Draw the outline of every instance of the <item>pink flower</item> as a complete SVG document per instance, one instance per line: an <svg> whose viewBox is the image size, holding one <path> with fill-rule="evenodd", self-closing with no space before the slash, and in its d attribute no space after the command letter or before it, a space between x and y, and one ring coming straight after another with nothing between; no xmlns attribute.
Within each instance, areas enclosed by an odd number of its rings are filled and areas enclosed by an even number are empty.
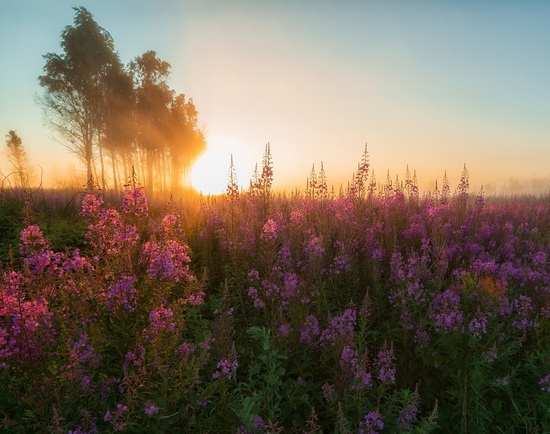
<svg viewBox="0 0 550 434"><path fill-rule="evenodd" d="M277 237L277 225L273 219L268 219L268 221L264 224L260 238L265 241L274 241Z"/></svg>

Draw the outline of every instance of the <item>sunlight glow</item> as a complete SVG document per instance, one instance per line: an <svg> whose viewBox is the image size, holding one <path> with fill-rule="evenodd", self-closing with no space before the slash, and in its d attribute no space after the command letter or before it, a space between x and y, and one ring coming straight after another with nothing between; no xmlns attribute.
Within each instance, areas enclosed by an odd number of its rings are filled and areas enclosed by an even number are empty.
<svg viewBox="0 0 550 434"><path fill-rule="evenodd" d="M236 146L227 140L216 138L208 139L208 145L206 151L196 162L191 172L191 182L193 187L199 192L206 195L215 195L225 193L227 187L228 177L231 155L233 155L234 163L238 173L239 164L243 159L243 155ZM236 173L240 185L242 185L240 174Z"/></svg>

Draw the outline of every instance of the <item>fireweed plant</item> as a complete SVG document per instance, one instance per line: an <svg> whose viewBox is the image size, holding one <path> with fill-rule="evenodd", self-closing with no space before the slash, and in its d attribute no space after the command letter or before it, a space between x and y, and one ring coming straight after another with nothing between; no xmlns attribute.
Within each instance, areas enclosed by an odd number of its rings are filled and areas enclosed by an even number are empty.
<svg viewBox="0 0 550 434"><path fill-rule="evenodd" d="M143 188L130 184L119 207L109 205L98 192L86 194L81 201L81 217L87 226L83 248L55 252L39 226L31 224L21 229L19 250L2 267L0 285L0 428L5 432L93 433L98 432L356 433L461 432L481 433L550 432L550 204L547 197L485 199L482 192L471 197L466 166L454 195L444 174L442 189L420 198L415 174L407 170L403 182L388 175L383 185L375 181L366 149L348 189L337 194L327 190L324 167L318 175L313 167L304 195L280 196L271 191L273 173L270 149L267 145L261 171L256 170L248 191L238 191L233 164L225 196L202 198L199 205L150 210Z"/></svg>

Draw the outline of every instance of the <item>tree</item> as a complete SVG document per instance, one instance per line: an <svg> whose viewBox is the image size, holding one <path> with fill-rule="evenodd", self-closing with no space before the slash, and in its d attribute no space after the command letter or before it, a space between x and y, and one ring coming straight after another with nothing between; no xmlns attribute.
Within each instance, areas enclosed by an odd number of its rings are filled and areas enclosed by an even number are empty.
<svg viewBox="0 0 550 434"><path fill-rule="evenodd" d="M194 161L206 150L206 142L203 131L197 127L198 117L198 112L192 99L186 101L185 96L181 93L173 99L170 110L171 114L168 132L168 140L170 156L172 168L172 191L177 191L182 182L188 186L190 170Z"/></svg>
<svg viewBox="0 0 550 434"><path fill-rule="evenodd" d="M76 155L85 165L88 182L99 179L104 190L110 177L106 174L109 163L112 170L110 176L116 190L121 184L121 165L124 179L128 180L131 170L134 166L151 193L155 190L165 190L169 184L173 192L177 191L192 163L206 148L203 131L197 127L197 110L192 99L187 100L183 94L177 95L168 85L170 64L158 58L155 51L147 51L124 68L115 52L113 39L106 30L99 26L85 7L74 8L76 13L73 25L67 26L61 34L62 54L49 53L45 55L44 74L38 78L45 91L40 101L51 127L60 134L62 144ZM98 177L97 162L100 170Z"/></svg>
<svg viewBox="0 0 550 434"><path fill-rule="evenodd" d="M132 168L137 166L134 153L135 147L133 146L136 138L136 126L134 114L135 108L135 97L131 75L123 70L113 70L106 77L105 109L103 122L104 127L100 142L108 154L111 163L112 175L115 191L129 179ZM124 181L121 182L120 165L122 168Z"/></svg>
<svg viewBox="0 0 550 434"><path fill-rule="evenodd" d="M23 147L22 140L14 130L10 130L6 136L7 156L9 161L12 165L17 173L20 186L25 190L29 185L29 166L26 152Z"/></svg>
<svg viewBox="0 0 550 434"><path fill-rule="evenodd" d="M140 150L141 159L145 162L145 183L151 187L155 185L158 190L170 185L172 192L177 192L183 181L188 175L192 164L206 149L206 143L203 132L197 125L198 121L198 112L192 99L187 100L183 94L176 95L175 91L170 88L167 81L170 73L170 64L158 58L156 52L148 51L130 63L130 70L133 76L136 96L136 115L138 122L137 140ZM172 178L170 184L166 181L168 177Z"/></svg>
<svg viewBox="0 0 550 434"><path fill-rule="evenodd" d="M161 170L159 166L166 156L166 133L169 122L170 112L170 107L173 97L173 92L168 85L167 80L170 69L170 64L158 58L155 51L148 51L130 63L130 70L133 77L136 96L136 113L138 129L137 134L142 170L145 169L144 178L146 183L152 190L154 182L157 185L162 182L160 176L155 178L155 171L160 174Z"/></svg>
<svg viewBox="0 0 550 434"><path fill-rule="evenodd" d="M114 42L109 33L95 22L91 13L83 7L74 8L76 13L73 25L65 27L61 35L61 46L63 54L47 53L45 57L44 75L39 76L40 85L45 89L45 95L41 100L48 122L62 137L62 143L82 160L86 167L87 178L90 180L95 171L94 163L96 147L99 152L102 184L105 188L103 153L100 138L104 127L108 85L107 77L114 71L122 71L122 66L114 48Z"/></svg>

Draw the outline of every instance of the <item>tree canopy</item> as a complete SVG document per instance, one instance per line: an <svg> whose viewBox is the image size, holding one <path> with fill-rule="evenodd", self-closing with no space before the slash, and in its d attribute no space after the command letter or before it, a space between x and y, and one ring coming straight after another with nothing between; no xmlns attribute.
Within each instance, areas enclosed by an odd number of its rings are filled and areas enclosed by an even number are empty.
<svg viewBox="0 0 550 434"><path fill-rule="evenodd" d="M61 54L46 53L43 74L38 79L45 92L40 100L48 123L58 134L63 145L77 156L85 166L88 181L100 182L102 187L118 189L128 180L133 168L150 191L161 190L175 192L188 182L188 174L193 161L205 150L206 144L203 132L198 126L198 113L192 99L188 99L182 94L178 94L169 86L170 64L158 57L155 51L148 51L126 65L122 65L110 33L98 25L89 11L83 7L77 7L73 24L66 27L61 34Z"/></svg>

